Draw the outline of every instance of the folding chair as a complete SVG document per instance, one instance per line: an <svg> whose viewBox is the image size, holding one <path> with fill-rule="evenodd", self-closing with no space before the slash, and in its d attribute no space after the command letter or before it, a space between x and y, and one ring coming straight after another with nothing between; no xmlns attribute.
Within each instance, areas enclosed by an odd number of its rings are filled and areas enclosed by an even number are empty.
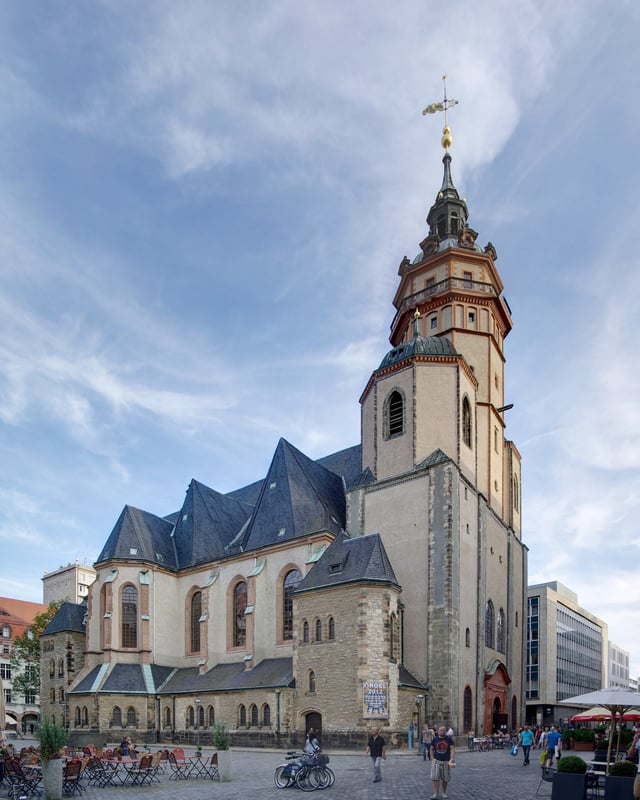
<svg viewBox="0 0 640 800"><path fill-rule="evenodd" d="M215 751L211 757L210 762L202 766L202 773L208 777L213 780L220 780L218 765L218 755Z"/></svg>
<svg viewBox="0 0 640 800"><path fill-rule="evenodd" d="M178 762L174 753L169 751L168 757L170 768L171 769L170 780L174 780L187 779L190 765L186 762L182 763Z"/></svg>
<svg viewBox="0 0 640 800"><path fill-rule="evenodd" d="M73 758L65 763L63 770L63 793L68 796L82 793L83 789L80 783L80 777L82 769L82 763L80 759Z"/></svg>
<svg viewBox="0 0 640 800"><path fill-rule="evenodd" d="M98 757L92 757L89 761L86 767L86 774L88 778L88 785L103 788L111 783L111 776Z"/></svg>
<svg viewBox="0 0 640 800"><path fill-rule="evenodd" d="M22 794L29 796L41 795L39 787L41 780L41 775L34 773L26 773L23 769L19 758L13 757L5 761L5 768L7 773L7 777L12 788L17 790Z"/></svg>
<svg viewBox="0 0 640 800"><path fill-rule="evenodd" d="M131 783L137 785L150 784L153 777L152 756L149 754L142 756L138 765L129 771L128 777L129 777Z"/></svg>
<svg viewBox="0 0 640 800"><path fill-rule="evenodd" d="M553 779L556 769L552 767L548 767L544 765L541 765L542 775L536 791L535 796L550 796L550 792L548 795L545 793L541 793L540 790L544 783L552 783Z"/></svg>

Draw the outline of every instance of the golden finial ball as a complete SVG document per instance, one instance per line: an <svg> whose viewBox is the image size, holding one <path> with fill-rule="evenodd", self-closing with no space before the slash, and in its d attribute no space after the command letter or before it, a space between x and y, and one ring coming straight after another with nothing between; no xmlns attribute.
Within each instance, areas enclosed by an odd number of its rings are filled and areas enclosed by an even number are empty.
<svg viewBox="0 0 640 800"><path fill-rule="evenodd" d="M445 126L443 130L443 135L441 141L441 143L444 149L448 149L452 144L452 138L449 126Z"/></svg>

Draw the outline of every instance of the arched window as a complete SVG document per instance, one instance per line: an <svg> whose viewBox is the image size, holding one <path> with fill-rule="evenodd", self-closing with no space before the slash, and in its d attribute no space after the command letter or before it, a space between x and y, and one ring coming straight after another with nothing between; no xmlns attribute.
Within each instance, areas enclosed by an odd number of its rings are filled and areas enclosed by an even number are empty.
<svg viewBox="0 0 640 800"><path fill-rule="evenodd" d="M171 711L170 707L166 707L164 713L164 727L166 728L170 728L171 726Z"/></svg>
<svg viewBox="0 0 640 800"><path fill-rule="evenodd" d="M246 709L244 705L240 704L238 711L238 718L240 727L246 727L247 718L246 713Z"/></svg>
<svg viewBox="0 0 640 800"><path fill-rule="evenodd" d="M397 661L396 654L397 647L396 630L396 616L393 612L390 616L389 625L389 654L390 660L395 662Z"/></svg>
<svg viewBox="0 0 640 800"><path fill-rule="evenodd" d="M485 614L485 646L493 648L494 646L494 607L492 601L490 600L486 603Z"/></svg>
<svg viewBox="0 0 640 800"><path fill-rule="evenodd" d="M315 625L315 641L318 642L322 641L322 624L320 619L317 619Z"/></svg>
<svg viewBox="0 0 640 800"><path fill-rule="evenodd" d="M200 619L202 615L202 593L198 591L193 594L191 601L191 652L196 653L200 652L201 644L200 630L201 626Z"/></svg>
<svg viewBox="0 0 640 800"><path fill-rule="evenodd" d="M81 725L81 711L79 706L75 710L75 718L74 716L75 722L75 726L78 727Z"/></svg>
<svg viewBox="0 0 640 800"><path fill-rule="evenodd" d="M264 704L262 711L262 723L263 727L270 727L271 725L270 707L269 704Z"/></svg>
<svg viewBox="0 0 640 800"><path fill-rule="evenodd" d="M58 677L64 677L64 660L59 658L58 663Z"/></svg>
<svg viewBox="0 0 640 800"><path fill-rule="evenodd" d="M303 634L302 638L303 642L308 643L309 641L309 623L305 620L303 624Z"/></svg>
<svg viewBox="0 0 640 800"><path fill-rule="evenodd" d="M127 708L127 719L126 723L128 727L137 727L136 711L134 707L131 706Z"/></svg>
<svg viewBox="0 0 640 800"><path fill-rule="evenodd" d="M129 648L133 648L137 647L137 592L134 586L128 585L123 588L121 598L121 629L122 647Z"/></svg>
<svg viewBox="0 0 640 800"><path fill-rule="evenodd" d="M385 438L389 438L403 434L405 425L404 412L404 399L402 395L397 389L390 393L385 403L384 410L384 426Z"/></svg>
<svg viewBox="0 0 640 800"><path fill-rule="evenodd" d="M2 634L3 638L11 638L11 628L9 625L5 624L2 627Z"/></svg>
<svg viewBox="0 0 640 800"><path fill-rule="evenodd" d="M250 707L250 718L251 722L250 723L251 727L259 727L259 715L258 708L256 704L252 704Z"/></svg>
<svg viewBox="0 0 640 800"><path fill-rule="evenodd" d="M515 474L513 477L513 507L515 511L519 511L519 484L518 479Z"/></svg>
<svg viewBox="0 0 640 800"><path fill-rule="evenodd" d="M283 599L282 620L283 632L282 636L283 640L293 640L293 595L296 587L302 579L301 573L297 570L290 570L284 578L283 587Z"/></svg>
<svg viewBox="0 0 640 800"><path fill-rule="evenodd" d="M237 647L242 647L246 646L246 622L245 613L247 605L247 586L246 582L242 581L236 585L233 595L233 622L234 626L233 635L233 645Z"/></svg>
<svg viewBox="0 0 640 800"><path fill-rule="evenodd" d="M505 618L503 609L500 608L497 616L496 635L496 649L500 652L505 653Z"/></svg>
<svg viewBox="0 0 640 800"><path fill-rule="evenodd" d="M114 706L112 713L112 723L111 723L113 727L122 727L122 717L121 710L119 706Z"/></svg>
<svg viewBox="0 0 640 800"><path fill-rule="evenodd" d="M328 621L328 639L330 640L334 640L335 638L335 621L333 617L330 617Z"/></svg>
<svg viewBox="0 0 640 800"><path fill-rule="evenodd" d="M49 676L52 678L55 677L55 659L51 659L50 662Z"/></svg>
<svg viewBox="0 0 640 800"><path fill-rule="evenodd" d="M314 670L310 670L308 676L308 691L314 693L315 693L316 689L316 678Z"/></svg>
<svg viewBox="0 0 640 800"><path fill-rule="evenodd" d="M463 399L462 408L462 427L463 441L466 446L471 447L472 436L471 427L471 407L468 399L465 395Z"/></svg>
<svg viewBox="0 0 640 800"><path fill-rule="evenodd" d="M195 728L195 715L193 706L189 705L187 709L187 723L186 728Z"/></svg>
<svg viewBox="0 0 640 800"><path fill-rule="evenodd" d="M465 631L465 644L466 648L471 646L470 637L470 629L467 627Z"/></svg>
<svg viewBox="0 0 640 800"><path fill-rule="evenodd" d="M89 725L89 720L88 709L85 705L82 710L82 724L86 727L90 726Z"/></svg>
<svg viewBox="0 0 640 800"><path fill-rule="evenodd" d="M213 706L209 706L207 711L208 721L208 727L213 727L215 723L215 713L214 708Z"/></svg>
<svg viewBox="0 0 640 800"><path fill-rule="evenodd" d="M463 729L465 733L473 729L472 720L472 689L468 686L464 688L463 703Z"/></svg>
<svg viewBox="0 0 640 800"><path fill-rule="evenodd" d="M55 703L55 688L50 688L50 703Z"/></svg>

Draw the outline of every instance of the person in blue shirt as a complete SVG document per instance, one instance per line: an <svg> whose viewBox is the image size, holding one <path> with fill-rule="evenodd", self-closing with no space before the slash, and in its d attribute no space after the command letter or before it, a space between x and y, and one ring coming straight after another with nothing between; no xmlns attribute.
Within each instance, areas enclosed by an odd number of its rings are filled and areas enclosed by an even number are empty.
<svg viewBox="0 0 640 800"><path fill-rule="evenodd" d="M533 732L528 724L525 724L523 728L519 733L518 742L523 751L523 765L529 765L530 749L534 742L534 736Z"/></svg>
<svg viewBox="0 0 640 800"><path fill-rule="evenodd" d="M546 766L550 767L552 764L554 756L559 758L561 751L562 737L561 733L556 730L554 726L551 726L551 729L547 735L546 739L547 755Z"/></svg>

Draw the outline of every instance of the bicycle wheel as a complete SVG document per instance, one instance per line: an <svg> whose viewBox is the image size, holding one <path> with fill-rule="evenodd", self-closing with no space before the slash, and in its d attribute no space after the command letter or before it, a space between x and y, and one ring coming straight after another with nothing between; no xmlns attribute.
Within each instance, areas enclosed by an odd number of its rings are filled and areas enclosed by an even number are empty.
<svg viewBox="0 0 640 800"><path fill-rule="evenodd" d="M315 790L319 784L319 778L317 770L317 767L309 767L303 766L296 775L296 785L303 791L307 792Z"/></svg>
<svg viewBox="0 0 640 800"><path fill-rule="evenodd" d="M326 766L322 767L324 774L325 778L329 780L325 787L324 785L320 788L327 788L331 786L335 783L335 775L331 768Z"/></svg>
<svg viewBox="0 0 640 800"><path fill-rule="evenodd" d="M323 789L328 788L331 784L331 777L327 768L323 766L317 766L316 769L318 777L318 784L317 789Z"/></svg>
<svg viewBox="0 0 640 800"><path fill-rule="evenodd" d="M274 782L277 788L285 788L290 784L291 780L291 774L287 766L281 765L276 768L274 775Z"/></svg>

